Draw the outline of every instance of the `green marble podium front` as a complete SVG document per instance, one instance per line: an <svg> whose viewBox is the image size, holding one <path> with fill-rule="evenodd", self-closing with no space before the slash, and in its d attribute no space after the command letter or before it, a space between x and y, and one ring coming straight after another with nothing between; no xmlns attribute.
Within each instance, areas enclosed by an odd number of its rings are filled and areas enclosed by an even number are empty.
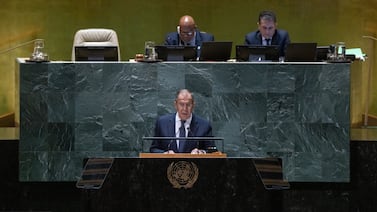
<svg viewBox="0 0 377 212"><path fill-rule="evenodd" d="M176 91L182 88L187 88L194 92L196 103L195 113L211 121L214 135L224 138L224 151L228 157L240 158L251 157L282 157L284 176L288 181L337 182L349 182L350 82L350 64L304 63L235 63L187 62L151 63L109 62L100 63L74 62L28 63L18 59L18 69L16 73L20 111L20 143L19 147L20 181L75 181L80 177L84 157L127 157L134 158L148 149L142 149L143 136L153 136L154 123L158 115L174 112L173 101Z"/></svg>

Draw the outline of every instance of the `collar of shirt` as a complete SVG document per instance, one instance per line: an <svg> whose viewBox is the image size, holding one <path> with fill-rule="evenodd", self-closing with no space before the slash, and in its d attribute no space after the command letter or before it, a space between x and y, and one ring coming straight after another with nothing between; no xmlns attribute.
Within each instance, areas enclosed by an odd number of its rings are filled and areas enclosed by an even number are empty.
<svg viewBox="0 0 377 212"><path fill-rule="evenodd" d="M262 37L262 45L268 45L267 40L268 39L270 42L271 44L272 38L267 38Z"/></svg>
<svg viewBox="0 0 377 212"><path fill-rule="evenodd" d="M179 137L179 129L181 126L181 120L178 115L178 113L176 113L175 122L175 127L176 137ZM191 116L186 120L184 126L185 124L186 132L186 137L188 134L188 130L187 130L189 127L191 123L192 119L192 113Z"/></svg>

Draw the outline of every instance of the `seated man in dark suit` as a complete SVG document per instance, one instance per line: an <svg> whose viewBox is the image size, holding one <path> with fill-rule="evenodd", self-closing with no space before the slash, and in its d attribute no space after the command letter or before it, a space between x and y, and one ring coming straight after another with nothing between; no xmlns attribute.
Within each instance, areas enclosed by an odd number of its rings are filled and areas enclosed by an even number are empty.
<svg viewBox="0 0 377 212"><path fill-rule="evenodd" d="M212 127L208 121L193 114L192 112L195 105L193 95L188 89L184 89L177 92L176 98L174 104L177 112L159 117L155 126L155 137L212 137ZM182 153L205 154L207 150L211 150L215 149L214 141L210 140L203 141L174 139L175 140L154 140L151 145L150 152L155 153L170 153L172 154L177 152Z"/></svg>
<svg viewBox="0 0 377 212"><path fill-rule="evenodd" d="M279 29L277 29L277 19L275 14L271 11L263 11L259 14L258 25L258 30L253 32L248 33L245 37L245 45L279 45L280 57L285 55L286 48L290 41L289 35L287 31Z"/></svg>
<svg viewBox="0 0 377 212"><path fill-rule="evenodd" d="M183 45L196 46L200 47L203 43L201 42L214 41L214 37L212 34L208 33L202 32L198 30L194 20L191 16L185 15L180 18L179 25L177 26L177 30L176 32L172 32L167 34L165 40L165 45ZM198 53L200 53L199 50ZM200 49L199 47L198 50Z"/></svg>

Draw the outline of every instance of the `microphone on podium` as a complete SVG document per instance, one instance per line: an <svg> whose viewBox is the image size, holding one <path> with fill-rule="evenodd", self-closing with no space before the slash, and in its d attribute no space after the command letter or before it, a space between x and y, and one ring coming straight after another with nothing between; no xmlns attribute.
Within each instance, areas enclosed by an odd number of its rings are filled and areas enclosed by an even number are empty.
<svg viewBox="0 0 377 212"><path fill-rule="evenodd" d="M207 153L212 153L218 151L216 145L212 146L209 146L204 149L203 150ZM190 130L189 126L187 129L186 127L187 133L188 131L187 137L194 137L191 135L195 134ZM200 146L201 148L200 143L201 139L194 140L196 141L196 147L197 149L201 149ZM201 138L203 137L198 137Z"/></svg>
<svg viewBox="0 0 377 212"><path fill-rule="evenodd" d="M7 53L13 50L17 49L21 47L26 46L32 43L34 43L34 49L30 57L30 61L35 62L41 62L48 61L48 56L44 51L43 53L44 43L44 39L34 39L23 43L21 43L13 47L0 51L0 55Z"/></svg>
<svg viewBox="0 0 377 212"><path fill-rule="evenodd" d="M167 151L172 150L171 145L173 141L174 141L176 140L171 140L168 145L168 147Z"/></svg>
<svg viewBox="0 0 377 212"><path fill-rule="evenodd" d="M186 128L186 129L188 133L187 132L187 137L192 137L192 133L193 134L189 127ZM196 140L196 147L198 150L200 145L199 144L199 140Z"/></svg>
<svg viewBox="0 0 377 212"><path fill-rule="evenodd" d="M35 42L37 39L36 39L22 43L10 48L0 51L0 55L3 54L4 54L15 49L28 45Z"/></svg>

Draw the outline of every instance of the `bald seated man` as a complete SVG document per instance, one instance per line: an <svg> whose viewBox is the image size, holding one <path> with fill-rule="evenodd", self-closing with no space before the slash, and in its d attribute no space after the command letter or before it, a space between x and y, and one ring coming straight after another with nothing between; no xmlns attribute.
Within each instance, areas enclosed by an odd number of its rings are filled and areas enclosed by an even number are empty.
<svg viewBox="0 0 377 212"><path fill-rule="evenodd" d="M174 101L174 105L176 112L159 117L155 125L155 130L154 137L212 137L212 128L210 122L194 114L193 111L195 104L193 95L188 89L183 89L177 92L176 97ZM208 152L212 152L217 151L214 141L210 140L189 140L174 139L170 140L154 140L150 147L150 153L163 153L167 154L182 153L201 154L205 154Z"/></svg>
<svg viewBox="0 0 377 212"><path fill-rule="evenodd" d="M191 16L187 15L181 17L179 21L179 25L177 26L177 30L176 32L172 32L167 34L165 40L165 45L182 45L197 46L201 46L203 41L204 42L209 41L214 41L214 37L211 33L200 32L197 27L194 20Z"/></svg>

